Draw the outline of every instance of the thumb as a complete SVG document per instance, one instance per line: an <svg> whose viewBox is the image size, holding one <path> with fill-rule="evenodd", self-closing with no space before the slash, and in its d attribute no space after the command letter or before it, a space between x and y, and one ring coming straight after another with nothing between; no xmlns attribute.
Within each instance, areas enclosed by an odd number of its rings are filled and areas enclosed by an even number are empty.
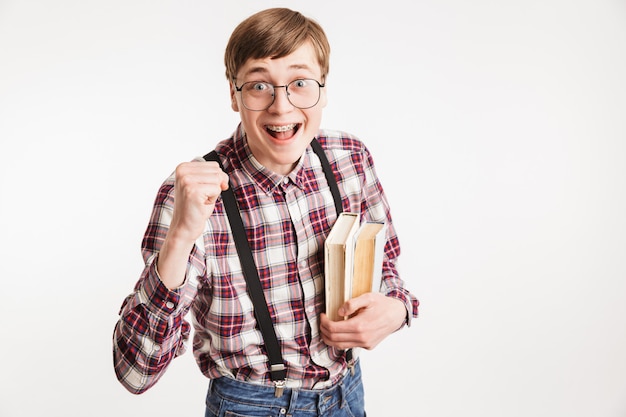
<svg viewBox="0 0 626 417"><path fill-rule="evenodd" d="M354 314L363 308L367 306L367 298L365 294L358 297L350 299L343 304L338 310L338 314L341 316L350 316Z"/></svg>
<svg viewBox="0 0 626 417"><path fill-rule="evenodd" d="M229 178L227 174L223 172L221 174L221 181L220 186L222 191L224 191L228 189L229 187Z"/></svg>

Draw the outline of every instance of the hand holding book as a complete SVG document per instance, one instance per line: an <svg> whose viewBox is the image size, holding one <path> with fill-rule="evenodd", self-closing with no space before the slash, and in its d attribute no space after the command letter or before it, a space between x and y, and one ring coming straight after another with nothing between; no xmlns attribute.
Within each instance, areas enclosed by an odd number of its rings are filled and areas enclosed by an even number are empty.
<svg viewBox="0 0 626 417"><path fill-rule="evenodd" d="M325 245L325 281L326 313L332 321L336 321L348 318L339 314L338 309L348 300L369 292L378 292L381 284L383 254L386 237L386 224L382 222L365 222L359 225L359 215L355 213L341 213L327 238Z"/></svg>
<svg viewBox="0 0 626 417"><path fill-rule="evenodd" d="M350 318L344 320L332 321L327 315L322 314L320 320L320 331L325 344L340 349L353 349L354 354L358 357L358 348L372 349L389 335L401 328L407 318L407 310L405 305L401 300L387 296L379 292L371 292L349 300L341 307L342 313Z"/></svg>

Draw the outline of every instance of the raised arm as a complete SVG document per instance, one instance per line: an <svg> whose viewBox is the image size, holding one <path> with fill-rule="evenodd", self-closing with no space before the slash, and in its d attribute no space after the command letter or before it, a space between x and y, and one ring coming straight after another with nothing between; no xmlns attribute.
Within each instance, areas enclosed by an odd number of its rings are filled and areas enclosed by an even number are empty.
<svg viewBox="0 0 626 417"><path fill-rule="evenodd" d="M179 165L174 175L163 184L158 193L149 225L143 238L142 251L146 266L133 292L124 301L113 333L113 348L114 368L119 381L132 393L139 394L146 391L158 381L173 358L185 352L184 342L189 338L190 325L184 319L196 294L196 285L190 278L205 275L204 248L202 242L196 243L202 235L207 221L222 190L228 188L228 177L222 172L217 163L195 161Z"/></svg>

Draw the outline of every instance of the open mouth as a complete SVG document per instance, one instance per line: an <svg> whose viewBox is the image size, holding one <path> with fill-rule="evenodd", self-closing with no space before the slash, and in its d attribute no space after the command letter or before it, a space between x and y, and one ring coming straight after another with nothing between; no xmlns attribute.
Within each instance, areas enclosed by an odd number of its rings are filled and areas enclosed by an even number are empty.
<svg viewBox="0 0 626 417"><path fill-rule="evenodd" d="M296 134L300 127L300 124L292 123L293 124L279 125L266 125L265 130L273 137L279 139L287 139L291 137Z"/></svg>

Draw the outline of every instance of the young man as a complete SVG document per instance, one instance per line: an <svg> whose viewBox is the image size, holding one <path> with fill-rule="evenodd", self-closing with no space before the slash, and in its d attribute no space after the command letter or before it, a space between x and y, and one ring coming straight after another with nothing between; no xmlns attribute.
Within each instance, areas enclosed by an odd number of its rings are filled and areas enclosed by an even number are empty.
<svg viewBox="0 0 626 417"><path fill-rule="evenodd" d="M226 411L239 415L365 416L362 386L358 361L350 358L351 347L370 349L417 316L418 300L405 289L395 267L400 248L384 193L375 173L372 158L363 143L348 133L320 130L321 116L327 100L325 82L329 66L329 44L320 25L290 9L276 8L253 14L235 29L226 48L225 61L232 109L240 114L241 122L231 137L218 143L215 149L220 163L197 160L180 164L160 188L142 246L145 268L132 294L124 300L113 338L115 370L120 382L132 393L141 393L155 384L173 358L183 353L191 329L184 317L191 310L194 328L193 351L201 371L211 380L206 402L206 416L224 415ZM375 220L388 222L381 290L349 300L340 310L349 320L333 322L324 314L324 241L339 214L321 160L311 147L314 140L321 145L338 186L342 211L360 213L361 220ZM283 362L278 366L269 362L270 349L260 329L251 299L222 193L230 189L234 193L266 301ZM274 379L277 370L283 375Z"/></svg>

